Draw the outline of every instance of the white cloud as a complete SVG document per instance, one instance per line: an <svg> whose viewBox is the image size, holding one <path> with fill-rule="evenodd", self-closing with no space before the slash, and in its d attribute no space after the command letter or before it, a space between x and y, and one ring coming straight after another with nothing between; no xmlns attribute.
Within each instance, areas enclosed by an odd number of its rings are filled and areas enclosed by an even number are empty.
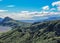
<svg viewBox="0 0 60 43"><path fill-rule="evenodd" d="M48 16L59 15L60 15L60 12L49 12L43 11L45 12L41 11L43 12L32 12L26 11L22 11L19 13L0 13L0 17L1 17L3 18L7 16L12 18L16 20L34 20L36 19L32 17L37 17L39 20L39 17L44 18L42 17L47 17L48 19Z"/></svg>
<svg viewBox="0 0 60 43"><path fill-rule="evenodd" d="M52 5L54 6L57 5L55 6L60 6L60 1L56 1L58 2L53 2Z"/></svg>
<svg viewBox="0 0 60 43"><path fill-rule="evenodd" d="M4 18L5 17L7 16L17 20L34 20L33 17L36 16L42 16L44 15L39 13L41 12L32 12L26 11L22 11L19 13L0 13L0 17Z"/></svg>
<svg viewBox="0 0 60 43"><path fill-rule="evenodd" d="M45 10L49 10L49 6L45 6L41 9Z"/></svg>
<svg viewBox="0 0 60 43"><path fill-rule="evenodd" d="M34 17L29 14L20 12L21 13L0 13L0 17L3 18L7 17L7 16L17 20L32 20L32 17Z"/></svg>
<svg viewBox="0 0 60 43"><path fill-rule="evenodd" d="M9 10L0 10L0 14L1 12L5 12Z"/></svg>
<svg viewBox="0 0 60 43"><path fill-rule="evenodd" d="M15 5L9 5L6 7L15 7Z"/></svg>
<svg viewBox="0 0 60 43"><path fill-rule="evenodd" d="M51 8L50 11L55 11L56 9L55 8Z"/></svg>
<svg viewBox="0 0 60 43"><path fill-rule="evenodd" d="M57 10L60 11L60 1L56 1L58 2L54 2L53 1L52 6L56 6Z"/></svg>

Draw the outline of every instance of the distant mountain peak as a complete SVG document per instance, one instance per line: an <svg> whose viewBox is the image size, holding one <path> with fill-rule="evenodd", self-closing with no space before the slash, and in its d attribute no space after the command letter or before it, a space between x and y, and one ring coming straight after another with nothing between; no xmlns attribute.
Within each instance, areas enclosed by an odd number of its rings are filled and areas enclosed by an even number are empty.
<svg viewBox="0 0 60 43"><path fill-rule="evenodd" d="M23 26L30 26L30 23L21 22L13 19L9 17L5 17L1 23L3 26L8 26L12 27Z"/></svg>
<svg viewBox="0 0 60 43"><path fill-rule="evenodd" d="M13 19L9 17L5 17L5 19L9 20L13 20Z"/></svg>
<svg viewBox="0 0 60 43"><path fill-rule="evenodd" d="M2 22L10 21L13 20L13 19L9 17L5 17Z"/></svg>

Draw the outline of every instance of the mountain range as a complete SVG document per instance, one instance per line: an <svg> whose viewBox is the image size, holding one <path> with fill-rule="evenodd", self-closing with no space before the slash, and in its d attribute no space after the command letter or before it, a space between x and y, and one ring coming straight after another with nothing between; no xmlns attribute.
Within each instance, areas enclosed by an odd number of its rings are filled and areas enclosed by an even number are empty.
<svg viewBox="0 0 60 43"><path fill-rule="evenodd" d="M17 21L11 18L7 17L6 16L4 20L3 18L3 20L0 24L2 26L7 26L12 27L12 30L9 31L1 34L0 37L0 43L60 43L60 20L58 19L53 20L49 20L41 22L28 23Z"/></svg>
<svg viewBox="0 0 60 43"><path fill-rule="evenodd" d="M47 21L56 20L60 20L60 15L55 15L51 16L45 16L48 18L45 19L46 18L41 17L38 19L30 20L15 20L18 21L28 23L40 22ZM6 17L4 18L0 18L0 22L4 20L3 19L7 18ZM7 17L8 20L9 18L12 19L10 17ZM40 19L41 18L42 18L44 19Z"/></svg>

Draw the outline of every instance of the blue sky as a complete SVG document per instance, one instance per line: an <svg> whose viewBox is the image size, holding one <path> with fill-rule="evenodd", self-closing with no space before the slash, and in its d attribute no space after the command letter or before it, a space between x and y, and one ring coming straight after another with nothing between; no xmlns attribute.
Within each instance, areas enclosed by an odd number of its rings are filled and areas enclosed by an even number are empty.
<svg viewBox="0 0 60 43"><path fill-rule="evenodd" d="M14 11L12 12L16 11L17 12L25 10L32 11L40 11L43 6L49 5L51 8L51 3L56 1L58 0L1 0L0 3L0 9L5 9L10 11L10 12ZM14 5L11 7L6 7L10 5Z"/></svg>
<svg viewBox="0 0 60 43"><path fill-rule="evenodd" d="M50 15L50 17L56 17L56 16L58 17L60 15L60 0L0 0L0 18L5 18L7 16L17 20L42 20L42 19L48 19ZM57 16L58 15L58 16Z"/></svg>

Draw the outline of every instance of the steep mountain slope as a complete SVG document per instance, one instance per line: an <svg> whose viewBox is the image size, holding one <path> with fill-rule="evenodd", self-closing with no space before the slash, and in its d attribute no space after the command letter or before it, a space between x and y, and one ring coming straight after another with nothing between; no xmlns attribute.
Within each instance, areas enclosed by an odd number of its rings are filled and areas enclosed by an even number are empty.
<svg viewBox="0 0 60 43"><path fill-rule="evenodd" d="M0 22L4 19L0 18Z"/></svg>
<svg viewBox="0 0 60 43"><path fill-rule="evenodd" d="M54 21L50 21L38 23L30 26L28 27L23 27L17 28L6 33L3 33L0 37L0 43L60 43L60 20L56 20L58 21L55 20ZM23 30L24 28L25 30L26 31Z"/></svg>
<svg viewBox="0 0 60 43"><path fill-rule="evenodd" d="M27 23L18 21L13 19L9 17L5 17L1 23L0 25L7 26L9 26L13 28L17 28L19 25L19 27L22 26L26 26L24 27L29 26L31 25L31 23Z"/></svg>

